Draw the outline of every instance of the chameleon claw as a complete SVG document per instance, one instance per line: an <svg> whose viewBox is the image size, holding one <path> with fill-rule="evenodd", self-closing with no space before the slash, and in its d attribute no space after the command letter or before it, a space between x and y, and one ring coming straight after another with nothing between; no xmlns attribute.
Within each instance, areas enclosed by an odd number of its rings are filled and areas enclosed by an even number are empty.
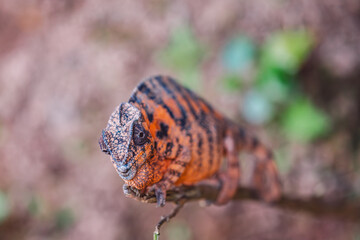
<svg viewBox="0 0 360 240"><path fill-rule="evenodd" d="M130 186L126 184L124 184L123 187L123 193L128 197L134 195L132 193L134 192L132 191Z"/></svg>
<svg viewBox="0 0 360 240"><path fill-rule="evenodd" d="M128 197L135 198L141 198L143 194L142 193L141 191L137 189L126 184L123 185L123 190L124 194Z"/></svg>
<svg viewBox="0 0 360 240"><path fill-rule="evenodd" d="M148 192L150 192L154 191L157 201L157 207L163 207L165 205L166 199L166 192L165 187L161 184L156 184L151 187L150 188Z"/></svg>
<svg viewBox="0 0 360 240"><path fill-rule="evenodd" d="M157 201L157 207L163 207L165 204L165 198L164 194L165 195L161 189L157 189L155 192L156 197Z"/></svg>

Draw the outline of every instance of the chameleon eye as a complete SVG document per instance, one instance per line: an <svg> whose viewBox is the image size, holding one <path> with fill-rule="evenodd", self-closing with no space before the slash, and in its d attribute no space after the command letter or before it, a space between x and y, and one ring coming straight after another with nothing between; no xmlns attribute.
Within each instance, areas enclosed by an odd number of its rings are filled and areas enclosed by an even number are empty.
<svg viewBox="0 0 360 240"><path fill-rule="evenodd" d="M142 125L139 124L135 124L134 127L134 132L133 139L136 145L142 145L146 143L147 139L147 135L145 131L142 126Z"/></svg>

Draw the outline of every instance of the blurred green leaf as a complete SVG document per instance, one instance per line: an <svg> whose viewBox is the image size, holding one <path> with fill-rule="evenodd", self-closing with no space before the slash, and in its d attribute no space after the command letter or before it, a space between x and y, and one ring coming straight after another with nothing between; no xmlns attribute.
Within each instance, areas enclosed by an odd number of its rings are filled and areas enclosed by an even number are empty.
<svg viewBox="0 0 360 240"><path fill-rule="evenodd" d="M35 216L39 214L43 209L42 206L43 202L35 195L33 195L30 200L28 204L28 211L29 211L31 215Z"/></svg>
<svg viewBox="0 0 360 240"><path fill-rule="evenodd" d="M205 48L197 40L189 26L185 25L174 30L172 33L169 45L159 54L159 59L162 64L171 69L177 71L177 75L184 85L194 90L200 90L200 73L199 69L205 53Z"/></svg>
<svg viewBox="0 0 360 240"><path fill-rule="evenodd" d="M275 33L268 38L265 43L263 47L260 61L262 72L265 69L279 69L291 74L294 74L299 68L312 48L313 42L311 35L307 31L303 30L299 30L297 31L287 31L279 32Z"/></svg>
<svg viewBox="0 0 360 240"><path fill-rule="evenodd" d="M242 110L243 115L245 119L249 122L253 124L263 124L270 120L272 118L273 114L273 107L272 103L267 100L262 94L256 91L253 90L246 93L244 99Z"/></svg>
<svg viewBox="0 0 360 240"><path fill-rule="evenodd" d="M4 192L0 191L0 223L4 221L8 216L10 213L10 203L9 203L7 195Z"/></svg>
<svg viewBox="0 0 360 240"><path fill-rule="evenodd" d="M72 226L75 220L74 214L71 208L64 208L56 212L55 217L55 222L56 228L62 231L67 229L71 226Z"/></svg>
<svg viewBox="0 0 360 240"><path fill-rule="evenodd" d="M201 82L200 79L200 71L196 69L193 69L195 70L178 72L177 75L180 78L177 80L181 81L182 84L188 88L197 92L199 92L202 88Z"/></svg>
<svg viewBox="0 0 360 240"><path fill-rule="evenodd" d="M227 43L222 53L222 63L225 68L229 71L233 72L238 71L242 72L247 68L253 63L255 56L256 49L255 45L250 38L244 36L240 36L233 39Z"/></svg>
<svg viewBox="0 0 360 240"><path fill-rule="evenodd" d="M259 72L256 84L256 88L270 100L270 101L279 103L287 101L290 93L293 88L294 84L293 77L281 71L277 71L274 69L271 70L269 68L267 71Z"/></svg>
<svg viewBox="0 0 360 240"><path fill-rule="evenodd" d="M360 233L357 231L356 230L353 234L352 240L360 240Z"/></svg>
<svg viewBox="0 0 360 240"><path fill-rule="evenodd" d="M282 126L285 133L289 138L297 141L306 142L317 138L325 134L329 130L330 126L330 121L328 117L322 111L318 109L309 101L305 99L299 99L292 103L284 114L282 120Z"/></svg>
<svg viewBox="0 0 360 240"><path fill-rule="evenodd" d="M175 29L172 33L171 38L169 45L160 53L160 59L163 64L175 70L186 71L193 70L197 68L203 57L205 52L204 47L198 42L189 26L184 26Z"/></svg>
<svg viewBox="0 0 360 240"><path fill-rule="evenodd" d="M224 89L231 92L235 91L240 90L242 86L242 82L240 76L235 74L228 74L224 76L222 80L223 86Z"/></svg>
<svg viewBox="0 0 360 240"><path fill-rule="evenodd" d="M185 222L175 221L174 222L170 222L167 228L166 227L166 232L167 238L165 239L174 240L187 240L191 239L191 230L188 225Z"/></svg>
<svg viewBox="0 0 360 240"><path fill-rule="evenodd" d="M36 198L34 197L32 197L28 205L28 209L31 215L37 215L37 214L39 211L39 204Z"/></svg>
<svg viewBox="0 0 360 240"><path fill-rule="evenodd" d="M291 160L292 159L287 149L283 148L282 148L280 149L279 149L274 152L276 165L278 166L279 172L283 174L287 174L289 170L290 170L293 163Z"/></svg>

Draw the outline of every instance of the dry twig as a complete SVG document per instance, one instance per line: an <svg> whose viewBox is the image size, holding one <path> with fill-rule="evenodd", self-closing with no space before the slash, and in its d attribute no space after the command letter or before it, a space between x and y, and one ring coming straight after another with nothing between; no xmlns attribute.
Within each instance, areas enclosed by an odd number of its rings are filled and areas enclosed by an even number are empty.
<svg viewBox="0 0 360 240"><path fill-rule="evenodd" d="M171 218L175 217L180 210L184 205L186 201L187 200L180 200L177 204L177 206L173 209L171 213L165 216L162 216L161 219L156 226L155 229L153 236L154 236L153 238L154 240L158 240L159 239L160 231L161 226L166 222L168 222Z"/></svg>
<svg viewBox="0 0 360 240"><path fill-rule="evenodd" d="M360 221L360 201L357 199L350 199L330 200L320 197L313 197L304 199L292 197L284 195L278 200L270 204L272 206L280 209L306 213L315 217L330 217L350 221ZM166 202L175 202L177 205L169 215L163 216L156 226L154 233L154 239L158 240L160 233L160 227L176 215L186 202L199 200L203 199L209 202L215 202L220 189L219 185L209 182L205 182L194 186L183 186L167 191ZM246 200L261 201L261 200L256 191L250 188L238 187L238 188L233 200ZM156 198L154 193L150 193L145 195L134 194L131 197L146 203L157 203Z"/></svg>
<svg viewBox="0 0 360 240"><path fill-rule="evenodd" d="M330 200L322 197L300 198L292 197L284 195L278 200L270 204L271 206L290 211L306 213L315 217L330 217L350 221L360 221L360 203L359 199L354 199L346 198L335 200ZM204 183L194 186L182 186L168 191L166 199L167 202L176 202L180 199L183 199L187 201L194 201L204 199L210 202L215 202L217 196L219 192L219 188L217 185ZM248 200L261 201L261 200L255 190L249 188L239 187L233 199L236 200ZM149 203L156 203L156 197L152 194L140 197L136 197L138 200Z"/></svg>

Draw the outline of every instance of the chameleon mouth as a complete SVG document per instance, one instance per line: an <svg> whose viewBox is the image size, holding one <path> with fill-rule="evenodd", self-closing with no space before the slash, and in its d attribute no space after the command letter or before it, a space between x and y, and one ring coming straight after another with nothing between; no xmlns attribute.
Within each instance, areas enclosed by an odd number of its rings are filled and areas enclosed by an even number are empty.
<svg viewBox="0 0 360 240"><path fill-rule="evenodd" d="M127 168L124 166L122 166L118 168L119 173L121 173L123 175L128 175L129 171L131 168Z"/></svg>
<svg viewBox="0 0 360 240"><path fill-rule="evenodd" d="M147 158L145 153L140 155L137 155L133 160L124 165L120 166L118 166L117 164L116 169L118 173L121 178L128 181L133 179L137 174L139 169L145 164Z"/></svg>
<svg viewBox="0 0 360 240"><path fill-rule="evenodd" d="M128 167L122 166L117 168L117 171L121 178L125 180L132 180L136 175L138 171L145 163L145 161L138 165L134 164L130 167Z"/></svg>
<svg viewBox="0 0 360 240"><path fill-rule="evenodd" d="M133 166L129 167L131 168L127 168L123 166L118 168L117 167L117 171L121 178L123 178L125 180L130 180L134 178L136 174L136 168Z"/></svg>

